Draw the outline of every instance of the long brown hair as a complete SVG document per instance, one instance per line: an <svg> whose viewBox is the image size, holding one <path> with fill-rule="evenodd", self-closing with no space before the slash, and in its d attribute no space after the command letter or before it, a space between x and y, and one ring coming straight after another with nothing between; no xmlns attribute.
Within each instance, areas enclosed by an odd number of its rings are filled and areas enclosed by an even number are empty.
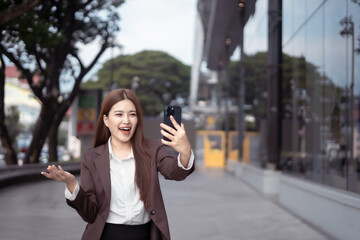
<svg viewBox="0 0 360 240"><path fill-rule="evenodd" d="M108 93L103 100L97 124L96 129L94 147L101 145L106 143L111 135L109 130L104 123L103 116L108 116L111 109L116 103L125 99L132 101L135 106L138 120L136 129L132 137L131 142L135 160L135 181L140 192L140 198L146 206L150 204L150 194L151 172L151 164L152 154L146 142L144 137L143 124L143 117L141 107L139 102L135 94L131 90L127 89L116 89Z"/></svg>

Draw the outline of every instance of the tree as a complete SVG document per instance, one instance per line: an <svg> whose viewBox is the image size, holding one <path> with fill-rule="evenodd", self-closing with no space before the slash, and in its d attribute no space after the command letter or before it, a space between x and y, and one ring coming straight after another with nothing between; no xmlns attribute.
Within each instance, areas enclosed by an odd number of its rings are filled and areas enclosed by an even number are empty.
<svg viewBox="0 0 360 240"><path fill-rule="evenodd" d="M80 84L84 77L92 68L104 52L109 46L114 34L119 30L117 23L119 18L116 8L122 4L123 0L57 0L53 1L43 1L31 11L20 16L0 26L0 54L5 56L16 65L26 79L35 96L41 101L42 105L38 119L34 127L32 140L25 158L25 163L34 163L39 161L40 152L46 139L48 139L50 161L57 161L57 134L59 125L66 112L79 92ZM79 45L89 43L99 39L101 46L89 65L85 66L79 55ZM60 84L70 80L74 83L72 91L66 93L61 91ZM38 73L41 77L39 82L34 82L32 77ZM5 4L0 5L6 8Z"/></svg>
<svg viewBox="0 0 360 240"><path fill-rule="evenodd" d="M1 4L7 5L9 4L9 6L4 10L0 12L0 25L4 24L9 21L31 10L36 6L39 5L42 0L25 0L18 4L16 4L10 5L12 3L9 1L5 1Z"/></svg>
<svg viewBox="0 0 360 240"><path fill-rule="evenodd" d="M5 75L5 68L6 66L4 61L0 56L1 60L0 61L0 87L1 91L0 96L0 137L2 145L6 148L6 162L8 165L13 164L17 164L17 159L15 150L12 145L12 141L5 123L4 95ZM22 3L10 5L10 2L1 2L7 7L0 7L0 9L5 9L0 12L0 25L4 24L9 21L29 11L39 4L42 0L24 0Z"/></svg>
<svg viewBox="0 0 360 240"><path fill-rule="evenodd" d="M17 164L17 155L15 150L12 144L11 134L6 126L5 119L5 107L4 100L5 92L4 94L5 82L5 63L0 53L0 138L2 145L6 150L6 159L5 157L6 164L11 165Z"/></svg>
<svg viewBox="0 0 360 240"><path fill-rule="evenodd" d="M97 80L88 81L84 84L84 88L101 88L105 90L109 89L111 78L112 75L114 83L117 87L124 88L134 88L134 84L138 85L135 89L145 115L152 116L158 115L163 109L164 104L168 104L173 100L180 98L186 99L189 94L190 74L190 67L182 63L164 52L158 51L143 51L133 55L121 55L112 60L105 62L102 68L98 71Z"/></svg>

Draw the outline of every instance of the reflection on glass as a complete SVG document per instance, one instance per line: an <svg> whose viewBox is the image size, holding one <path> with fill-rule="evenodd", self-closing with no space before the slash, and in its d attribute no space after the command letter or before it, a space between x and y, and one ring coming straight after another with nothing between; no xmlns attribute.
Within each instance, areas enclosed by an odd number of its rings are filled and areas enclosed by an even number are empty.
<svg viewBox="0 0 360 240"><path fill-rule="evenodd" d="M288 0L283 2L283 30L282 99L283 112L282 117L282 125L283 133L282 137L281 168L289 173L303 176L312 180L340 188L360 193L360 57L355 49L360 48L360 4L350 0L341 1L335 0L308 0L302 1ZM256 119L257 124L256 131L261 131L261 120L266 117L266 60L267 50L252 44L248 47L245 43L245 50L248 54L246 60L246 83L247 103L252 103L250 112ZM345 27L341 20L350 16L354 26L352 34L341 34ZM262 21L261 17L266 12L256 8L257 13L249 20L250 26L254 27ZM260 28L251 30L251 39L262 38L265 32Z"/></svg>

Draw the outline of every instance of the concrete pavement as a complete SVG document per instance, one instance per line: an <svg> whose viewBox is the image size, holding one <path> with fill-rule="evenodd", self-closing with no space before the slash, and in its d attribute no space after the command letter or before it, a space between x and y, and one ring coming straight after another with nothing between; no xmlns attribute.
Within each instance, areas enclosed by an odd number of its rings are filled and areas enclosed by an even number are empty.
<svg viewBox="0 0 360 240"><path fill-rule="evenodd" d="M170 223L170 227L173 239L178 240L186 239L191 240L205 239L208 240L233 240L237 239L254 240L301 240L322 240L330 238L315 230L279 206L271 200L256 192L247 185L227 172L220 170L201 169L192 174L185 182L174 182L164 181L162 182L164 198L166 202L167 210Z"/></svg>
<svg viewBox="0 0 360 240"><path fill-rule="evenodd" d="M171 234L173 240L233 240L238 239L297 240L319 240L330 239L303 222L279 206L273 201L263 196L235 177L224 170L214 169L205 169L200 166L188 179L182 182L169 181L162 179L161 184L169 220ZM85 225L76 212L66 205L64 198L64 187L62 183L46 180L39 182L34 182L11 186L0 190L0 239L8 240L50 239L55 240L80 239Z"/></svg>

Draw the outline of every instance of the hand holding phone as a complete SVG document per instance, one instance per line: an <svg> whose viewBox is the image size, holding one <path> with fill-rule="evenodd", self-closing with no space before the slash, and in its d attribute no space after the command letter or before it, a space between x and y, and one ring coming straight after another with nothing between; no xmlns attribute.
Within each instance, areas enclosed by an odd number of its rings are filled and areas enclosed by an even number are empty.
<svg viewBox="0 0 360 240"><path fill-rule="evenodd" d="M175 106L167 106L164 110L164 122L160 124L161 128L162 128L161 133L163 135L163 139L160 141L165 145L171 147L177 152L179 153L181 163L183 166L187 166L190 159L191 153L191 145L187 137L184 124L181 121L181 107Z"/></svg>
<svg viewBox="0 0 360 240"><path fill-rule="evenodd" d="M181 124L181 107L177 106L166 106L164 109L164 118L163 123L171 127L176 130L176 129L170 119L170 116L173 116L176 121L180 126ZM162 138L167 141L171 141L171 140L165 137ZM167 132L169 133L168 130Z"/></svg>

